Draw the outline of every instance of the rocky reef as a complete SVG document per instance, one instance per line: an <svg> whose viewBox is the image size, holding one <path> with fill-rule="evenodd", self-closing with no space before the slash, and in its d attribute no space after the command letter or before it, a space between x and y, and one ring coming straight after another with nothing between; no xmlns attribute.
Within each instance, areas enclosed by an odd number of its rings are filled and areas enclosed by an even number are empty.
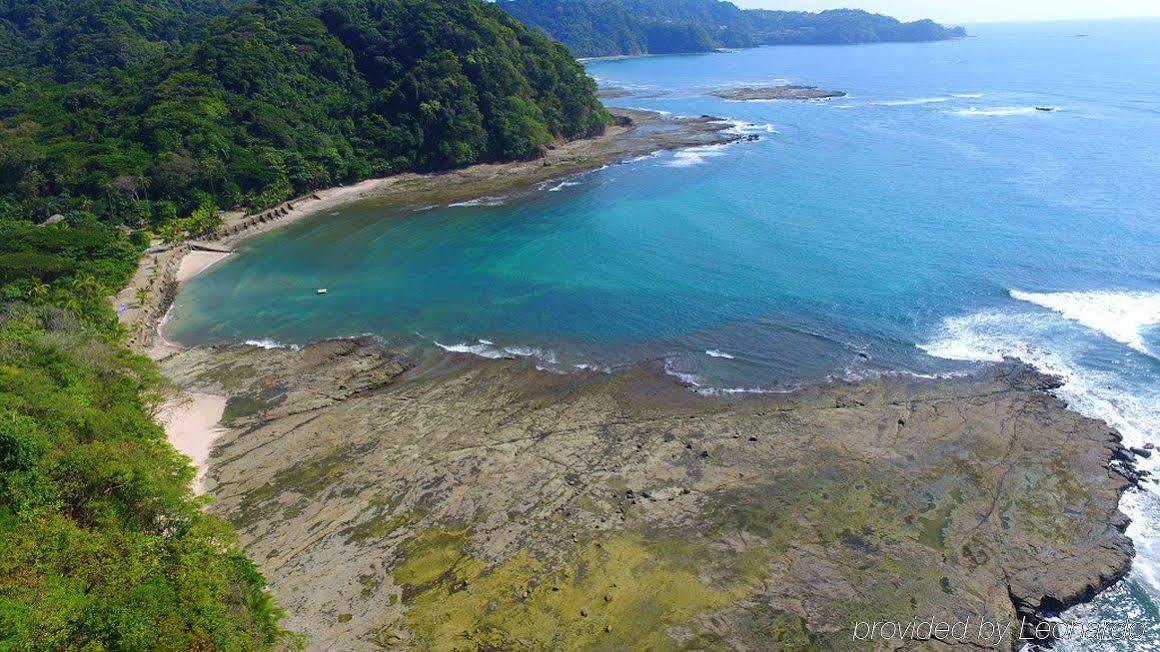
<svg viewBox="0 0 1160 652"><path fill-rule="evenodd" d="M1091 595L1125 574L1133 552L1117 502L1131 480L1108 465L1124 451L1107 425L1075 414L1048 393L1052 380L1015 361L955 379L890 378L857 384L829 384L786 394L726 398L695 395L647 363L615 374L543 372L520 360L484 360L450 353L417 363L368 338L326 341L300 350L227 347L189 350L163 362L166 372L185 387L230 397L207 483L217 512L233 522L288 613L287 626L308 633L311 647L337 649L420 647L440 649L618 648L849 649L854 622L885 620L1037 617Z"/></svg>
<svg viewBox="0 0 1160 652"><path fill-rule="evenodd" d="M737 101L770 100L814 100L836 98L847 96L845 92L820 89L812 86L792 85L782 85L770 87L741 87L732 89L716 91L710 94L717 97Z"/></svg>

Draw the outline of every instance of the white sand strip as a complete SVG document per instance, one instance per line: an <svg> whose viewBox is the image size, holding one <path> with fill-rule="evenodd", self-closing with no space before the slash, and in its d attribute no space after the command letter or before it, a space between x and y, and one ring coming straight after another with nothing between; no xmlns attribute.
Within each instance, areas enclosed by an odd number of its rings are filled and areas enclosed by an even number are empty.
<svg viewBox="0 0 1160 652"><path fill-rule="evenodd" d="M181 453L191 458L198 472L193 484L195 493L199 494L204 493L204 480L213 443L225 430L218 425L224 413L227 400L222 396L200 393L185 393L164 405L158 417L158 421L166 430L169 442Z"/></svg>

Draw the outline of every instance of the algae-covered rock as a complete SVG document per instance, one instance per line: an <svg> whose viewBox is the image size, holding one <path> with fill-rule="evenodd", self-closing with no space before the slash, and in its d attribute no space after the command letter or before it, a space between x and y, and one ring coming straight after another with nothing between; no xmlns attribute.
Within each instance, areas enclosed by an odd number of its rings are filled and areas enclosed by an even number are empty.
<svg viewBox="0 0 1160 652"><path fill-rule="evenodd" d="M215 511L232 520L289 615L288 626L309 632L312 647L335 649L851 649L855 623L880 620L984 618L1004 622L1082 599L1125 573L1132 550L1116 505L1129 481L1107 467L1120 444L1105 424L1080 417L1046 392L1051 380L1015 362L966 378L927 380L904 378L813 387L791 394L726 399L696 395L648 365L613 374L552 375L515 360L486 361L451 354L417 365L367 338L323 343L297 351L240 347L189 351L165 362L166 370L186 386L228 394L239 407L213 454L209 480Z"/></svg>

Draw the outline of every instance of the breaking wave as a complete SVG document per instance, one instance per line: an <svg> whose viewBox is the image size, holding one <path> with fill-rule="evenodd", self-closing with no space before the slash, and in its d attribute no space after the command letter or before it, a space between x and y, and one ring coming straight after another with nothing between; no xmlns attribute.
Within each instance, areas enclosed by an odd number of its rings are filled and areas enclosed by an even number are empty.
<svg viewBox="0 0 1160 652"><path fill-rule="evenodd" d="M566 188L580 185L580 182L576 181L564 181L548 189L548 192L560 192Z"/></svg>
<svg viewBox="0 0 1160 652"><path fill-rule="evenodd" d="M446 352L470 354L489 359L534 358L545 364L554 365L558 362L554 351L535 347L517 346L500 346L488 339L479 339L473 343L463 342L449 345L435 341L434 344Z"/></svg>
<svg viewBox="0 0 1160 652"><path fill-rule="evenodd" d="M943 103L951 101L958 96L941 96L937 97L933 97L910 99L875 102L874 104L880 106L906 106L927 104L936 103Z"/></svg>
<svg viewBox="0 0 1160 652"><path fill-rule="evenodd" d="M1157 357L1148 348L1144 339L1146 331L1160 324L1160 292L1117 292L1111 291L1036 293L1011 290L1010 295L1017 300L1031 303L1051 310L1092 330L1096 331L1141 353Z"/></svg>
<svg viewBox="0 0 1160 652"><path fill-rule="evenodd" d="M676 151L673 156L666 164L668 167L683 168L699 165L704 163L709 159L720 157L725 154L725 148L728 144L719 144L715 145L699 146Z"/></svg>
<svg viewBox="0 0 1160 652"><path fill-rule="evenodd" d="M467 207L482 206L491 207L500 206L504 204L506 200L502 197L484 196L476 199L452 203L447 206L452 207Z"/></svg>
<svg viewBox="0 0 1160 652"><path fill-rule="evenodd" d="M985 108L971 107L971 108L955 111L955 115L984 117L988 116L997 117L1009 116L1030 115L1039 112L1035 107L1005 107Z"/></svg>
<svg viewBox="0 0 1160 652"><path fill-rule="evenodd" d="M253 339L244 341L244 345L249 346L256 347L269 350L282 349L298 350L300 347L297 345L289 345L281 343L271 339Z"/></svg>
<svg viewBox="0 0 1160 652"><path fill-rule="evenodd" d="M968 361L997 361L1007 357L1018 358L1062 379L1063 385L1054 391L1070 408L1086 416L1105 421L1122 435L1126 446L1139 449L1160 444L1160 379L1153 356L1145 352L1141 334L1146 326L1157 322L1160 293L1090 292L1033 293L1012 291L1014 299L1047 308L1051 312L991 310L945 319L931 340L918 347L939 358ZM1153 592L1160 590L1160 499L1152 484L1146 489L1125 494L1120 508L1133 519L1128 532L1136 544L1137 556L1133 565L1133 577L1150 587ZM1156 473L1160 468L1160 455L1136 460L1140 468ZM1110 350L1106 337L1130 347Z"/></svg>

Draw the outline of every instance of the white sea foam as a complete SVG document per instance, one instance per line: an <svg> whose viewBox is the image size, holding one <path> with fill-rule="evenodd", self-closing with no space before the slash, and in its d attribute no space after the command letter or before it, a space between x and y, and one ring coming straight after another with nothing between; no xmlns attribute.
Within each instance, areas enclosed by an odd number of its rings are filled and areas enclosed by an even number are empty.
<svg viewBox="0 0 1160 652"><path fill-rule="evenodd" d="M955 98L974 99L982 98L984 95L981 93L956 93L951 95Z"/></svg>
<svg viewBox="0 0 1160 652"><path fill-rule="evenodd" d="M678 379L684 384L693 388L701 388L703 384L703 380L695 374L688 372L683 372L673 368L671 361L666 360L664 364L664 373Z"/></svg>
<svg viewBox="0 0 1160 652"><path fill-rule="evenodd" d="M764 133L778 133L774 125L766 123L753 123L741 120L725 120L714 122L718 124L730 124L731 126L723 132L734 135L750 135Z"/></svg>
<svg viewBox="0 0 1160 652"><path fill-rule="evenodd" d="M548 189L548 192L557 192L561 191L566 188L580 185L580 182L576 181L564 181Z"/></svg>
<svg viewBox="0 0 1160 652"><path fill-rule="evenodd" d="M697 387L694 391L699 394L706 396L721 396L744 395L759 395L783 393L790 393L794 390L777 390L761 388L749 388L743 387L731 388Z"/></svg>
<svg viewBox="0 0 1160 652"><path fill-rule="evenodd" d="M519 346L512 347L506 347L502 350L508 355L518 357L528 357L535 358L543 362L554 366L558 362L554 351L531 347Z"/></svg>
<svg viewBox="0 0 1160 652"><path fill-rule="evenodd" d="M539 348L522 346L498 346L493 341L480 338L474 343L463 342L449 345L434 341L435 345L447 352L472 354L486 359L534 358L548 365L557 365L557 359L554 351Z"/></svg>
<svg viewBox="0 0 1160 652"><path fill-rule="evenodd" d="M296 345L289 345L283 344L271 339L263 339L245 340L244 345L256 347L269 350L280 349L286 349L297 350L300 348Z"/></svg>
<svg viewBox="0 0 1160 652"><path fill-rule="evenodd" d="M435 340L435 345L446 351L456 353L466 353L489 359L497 359L506 357L504 353L487 344L478 343L474 344L464 343L449 345L445 345Z"/></svg>
<svg viewBox="0 0 1160 652"><path fill-rule="evenodd" d="M696 166L704 163L709 159L718 157L723 155L726 144L718 144L716 145L699 146L676 151L673 156L666 164L667 166L681 168Z"/></svg>
<svg viewBox="0 0 1160 652"><path fill-rule="evenodd" d="M1031 115L1040 112L1034 107L1003 107L985 108L971 107L971 108L955 111L955 114L964 116L987 117L1001 117L1010 116Z"/></svg>
<svg viewBox="0 0 1160 652"><path fill-rule="evenodd" d="M952 96L941 96L937 97L932 97L885 101L873 103L879 106L903 106L918 105L936 103L943 103L951 101L956 98Z"/></svg>
<svg viewBox="0 0 1160 652"><path fill-rule="evenodd" d="M621 162L621 164L629 164L643 161L659 157L666 150L658 150L650 153L631 158Z"/></svg>
<svg viewBox="0 0 1160 652"><path fill-rule="evenodd" d="M1040 294L1012 292L1014 297L1050 308L1053 312L1020 312L988 311L946 319L934 339L919 347L937 357L960 360L996 361L1008 356L1022 359L1040 370L1060 377L1065 384L1054 392L1080 414L1105 421L1122 435L1126 446L1135 447L1160 443L1160 384L1083 363L1083 351L1092 345L1093 330L1108 336L1108 330L1133 343L1141 325L1151 319L1158 295L1142 296L1113 292ZM1133 566L1133 576L1151 586L1154 592L1160 588L1160 496L1153 490L1126 494L1120 506L1133 520L1128 532L1136 543L1138 553ZM1139 466L1154 473L1160 470L1160 456L1138 460Z"/></svg>
<svg viewBox="0 0 1160 652"><path fill-rule="evenodd" d="M485 196L476 199L453 203L449 204L449 207L462 207L485 206L489 207L500 206L505 203L505 199L501 197Z"/></svg>
<svg viewBox="0 0 1160 652"><path fill-rule="evenodd" d="M594 371L609 374L614 370L609 366L592 363L581 363L579 364L574 364L573 368L583 371Z"/></svg>
<svg viewBox="0 0 1160 652"><path fill-rule="evenodd" d="M730 359L734 359L734 356L728 353L715 349L705 350L705 354L711 357L717 358Z"/></svg>
<svg viewBox="0 0 1160 652"><path fill-rule="evenodd" d="M1109 291L1037 293L1011 290L1010 294L1014 299L1031 303L1052 310L1066 318L1098 332L1139 352L1156 357L1146 346L1144 335L1148 330L1160 324L1160 292L1119 292Z"/></svg>
<svg viewBox="0 0 1160 652"><path fill-rule="evenodd" d="M644 111L658 114L664 117L669 117L675 115L672 111L657 109L658 108L642 107L628 107L633 110Z"/></svg>

